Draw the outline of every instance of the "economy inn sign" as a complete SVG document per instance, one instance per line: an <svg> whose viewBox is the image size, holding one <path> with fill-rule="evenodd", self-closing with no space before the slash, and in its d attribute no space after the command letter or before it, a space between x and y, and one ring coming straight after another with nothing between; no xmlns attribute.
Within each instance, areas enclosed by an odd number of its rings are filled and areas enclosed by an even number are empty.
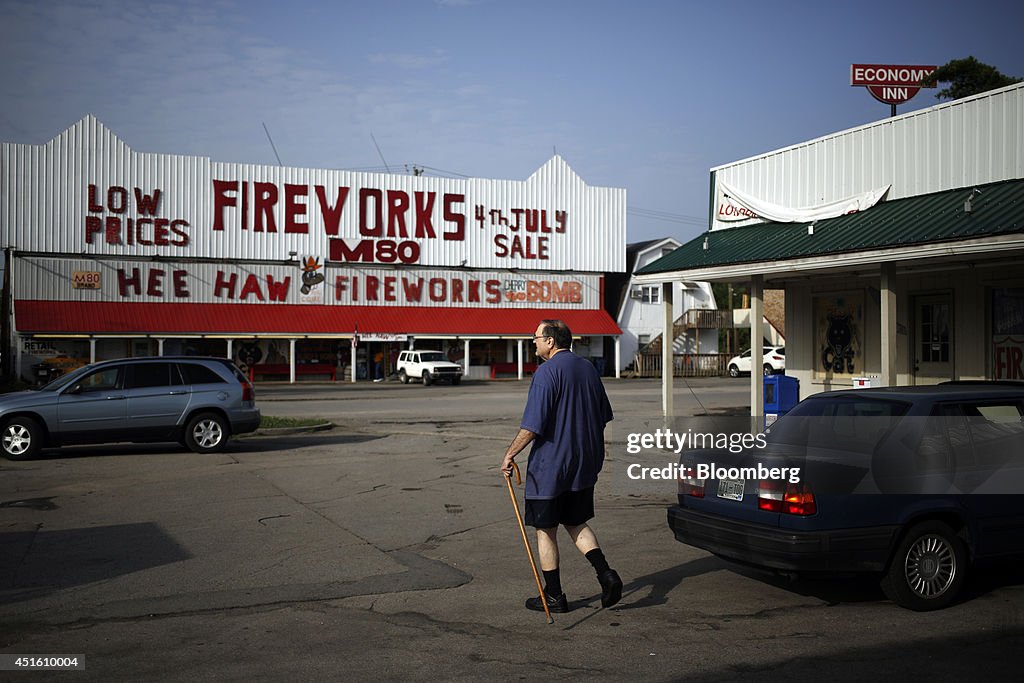
<svg viewBox="0 0 1024 683"><path fill-rule="evenodd" d="M894 106L906 102L915 96L921 87L936 87L936 85L922 85L921 81L929 76L936 70L938 66L906 65L852 64L851 69L851 86L864 86L876 100Z"/></svg>

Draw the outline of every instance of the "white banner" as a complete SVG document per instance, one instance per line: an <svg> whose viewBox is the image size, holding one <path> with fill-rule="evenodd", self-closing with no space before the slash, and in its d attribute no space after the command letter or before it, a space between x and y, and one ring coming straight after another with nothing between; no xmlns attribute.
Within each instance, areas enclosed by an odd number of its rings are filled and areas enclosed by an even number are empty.
<svg viewBox="0 0 1024 683"><path fill-rule="evenodd" d="M788 223L808 222L852 213L867 209L879 202L889 190L890 185L854 196L810 207L794 208L785 207L760 200L739 190L719 180L716 184L716 211L715 220L719 222L733 222L758 220Z"/></svg>

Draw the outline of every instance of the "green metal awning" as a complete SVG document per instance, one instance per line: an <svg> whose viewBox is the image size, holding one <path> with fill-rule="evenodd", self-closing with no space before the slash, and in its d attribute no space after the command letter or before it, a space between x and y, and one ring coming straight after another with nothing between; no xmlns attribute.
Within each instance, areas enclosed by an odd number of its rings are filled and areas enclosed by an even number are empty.
<svg viewBox="0 0 1024 683"><path fill-rule="evenodd" d="M766 223L706 232L667 255L637 271L638 276L693 271L711 272L743 264L778 264L800 260L814 262L825 268L830 261L843 261L841 256L876 252L913 254L933 245L977 244L978 240L1024 234L1024 178L882 202L865 211L809 223ZM964 210L969 197L970 211Z"/></svg>

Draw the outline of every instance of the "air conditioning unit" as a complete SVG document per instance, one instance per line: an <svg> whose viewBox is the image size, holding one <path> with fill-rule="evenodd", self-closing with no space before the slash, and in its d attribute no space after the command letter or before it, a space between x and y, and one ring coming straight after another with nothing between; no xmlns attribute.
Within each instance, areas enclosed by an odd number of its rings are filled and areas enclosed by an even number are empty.
<svg viewBox="0 0 1024 683"><path fill-rule="evenodd" d="M632 289L629 295L631 299L636 300L641 300L643 297L643 291L640 289Z"/></svg>

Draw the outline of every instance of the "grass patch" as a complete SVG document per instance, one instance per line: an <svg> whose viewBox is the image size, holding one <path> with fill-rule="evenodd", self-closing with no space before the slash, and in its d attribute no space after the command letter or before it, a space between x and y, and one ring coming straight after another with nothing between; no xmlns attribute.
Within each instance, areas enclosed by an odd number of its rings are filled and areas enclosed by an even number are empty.
<svg viewBox="0 0 1024 683"><path fill-rule="evenodd" d="M301 418L279 417L261 415L260 428L283 428L306 427L319 425L330 422L323 418Z"/></svg>

